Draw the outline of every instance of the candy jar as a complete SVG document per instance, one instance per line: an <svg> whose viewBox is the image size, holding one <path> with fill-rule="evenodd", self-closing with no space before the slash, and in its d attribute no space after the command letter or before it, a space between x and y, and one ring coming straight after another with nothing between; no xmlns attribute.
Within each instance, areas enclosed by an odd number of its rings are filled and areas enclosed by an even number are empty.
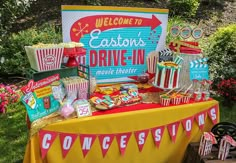
<svg viewBox="0 0 236 163"><path fill-rule="evenodd" d="M142 85L142 89L143 88L143 84L144 84L148 83L149 79L149 74L145 73L142 73L142 74L138 76L138 83L139 81Z"/></svg>

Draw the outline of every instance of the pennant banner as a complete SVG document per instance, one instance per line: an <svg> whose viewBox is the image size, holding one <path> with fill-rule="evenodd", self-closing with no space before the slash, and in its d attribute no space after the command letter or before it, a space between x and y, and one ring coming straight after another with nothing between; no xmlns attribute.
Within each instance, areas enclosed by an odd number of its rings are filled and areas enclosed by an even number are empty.
<svg viewBox="0 0 236 163"><path fill-rule="evenodd" d="M164 133L165 126L161 126L161 127L152 128L151 131L153 138L154 141L157 148L159 148L163 133Z"/></svg>
<svg viewBox="0 0 236 163"><path fill-rule="evenodd" d="M77 134L61 133L59 134L61 146L63 159L64 158L65 158L67 154L70 150L75 141L78 136Z"/></svg>
<svg viewBox="0 0 236 163"><path fill-rule="evenodd" d="M187 118L183 120L182 119L182 124L184 129L186 132L187 137L190 137L192 129L194 118L195 117L191 117Z"/></svg>
<svg viewBox="0 0 236 163"><path fill-rule="evenodd" d="M130 137L132 133L130 131L129 133L125 133L117 134L116 137L120 152L122 156L125 154L126 147L127 147Z"/></svg>
<svg viewBox="0 0 236 163"><path fill-rule="evenodd" d="M205 123L206 117L206 111L202 112L201 112L196 115L195 118L199 127L201 130L202 131L203 131Z"/></svg>
<svg viewBox="0 0 236 163"><path fill-rule="evenodd" d="M212 121L214 125L217 123L217 119L218 111L219 110L218 105L216 105L212 107L208 110L208 113L207 111L208 115Z"/></svg>
<svg viewBox="0 0 236 163"><path fill-rule="evenodd" d="M92 134L80 134L80 142L83 154L83 155L85 158L87 154L91 148L96 138L96 135Z"/></svg>
<svg viewBox="0 0 236 163"><path fill-rule="evenodd" d="M181 122L176 122L172 123L168 125L167 126L168 131L172 141L173 142L175 143L178 130L179 126L179 123Z"/></svg>
<svg viewBox="0 0 236 163"><path fill-rule="evenodd" d="M140 152L141 152L146 141L147 135L148 137L149 129L145 130L136 131L134 132L138 147Z"/></svg>
<svg viewBox="0 0 236 163"><path fill-rule="evenodd" d="M40 146L41 150L41 155L42 159L44 159L48 151L53 143L57 136L57 132L42 130L40 130L39 133Z"/></svg>
<svg viewBox="0 0 236 163"><path fill-rule="evenodd" d="M114 134L106 134L102 135L97 136L99 137L99 140L103 156L104 158L106 154L110 147L112 142L113 142L114 136Z"/></svg>
<svg viewBox="0 0 236 163"><path fill-rule="evenodd" d="M124 155L130 139L133 132L135 137L139 151L142 152L144 146L150 130L152 135L153 140L157 148L159 148L165 129L165 125L148 129L130 132L124 133L120 133L104 134L98 135L99 142L101 149L103 157L105 157L107 153L111 146L115 136L116 136L117 141L120 153L122 156ZM84 157L84 159L92 147L97 136L97 134L80 134L62 133L43 130L39 130L39 136L41 155L42 159L44 159L48 151L59 133L60 146L62 151L62 158L64 159L68 153L71 149L77 138L79 135L81 148ZM175 144L180 122L181 123L186 133L186 137L190 137L193 125L195 119L200 129L203 131L207 114L211 120L213 124L216 124L219 111L218 104L204 111L199 113L195 115L166 125L168 130L168 132L172 142Z"/></svg>

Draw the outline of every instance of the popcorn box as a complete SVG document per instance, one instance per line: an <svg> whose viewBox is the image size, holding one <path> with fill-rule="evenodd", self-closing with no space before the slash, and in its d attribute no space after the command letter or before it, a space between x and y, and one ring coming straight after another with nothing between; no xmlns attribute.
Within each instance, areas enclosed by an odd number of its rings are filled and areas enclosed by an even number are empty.
<svg viewBox="0 0 236 163"><path fill-rule="evenodd" d="M176 98L171 98L171 103L175 105L179 105L181 103L182 99L182 97L174 97Z"/></svg>
<svg viewBox="0 0 236 163"><path fill-rule="evenodd" d="M202 136L201 137L199 148L198 152L200 156L205 156L211 153L212 147L212 145L217 143L217 142L213 133L209 132L204 132Z"/></svg>
<svg viewBox="0 0 236 163"><path fill-rule="evenodd" d="M161 106L169 106L170 104L171 99L169 98L164 98L160 97L160 102Z"/></svg>
<svg viewBox="0 0 236 163"><path fill-rule="evenodd" d="M223 160L225 160L227 157L229 153L230 148L231 144L232 146L236 146L236 142L231 136L227 135L225 135L221 140L219 149L218 158L218 159Z"/></svg>
<svg viewBox="0 0 236 163"><path fill-rule="evenodd" d="M225 160L227 157L229 153L230 145L231 147L230 143L223 139L221 139L219 151L218 155L218 159L223 160Z"/></svg>
<svg viewBox="0 0 236 163"><path fill-rule="evenodd" d="M81 82L77 83L78 97L78 99L88 99L88 92L89 94L88 89L88 81L86 80L82 80Z"/></svg>
<svg viewBox="0 0 236 163"><path fill-rule="evenodd" d="M49 47L41 48L30 46L25 46L26 53L30 63L32 69L33 69L40 72L41 71L46 71L51 70L58 69L62 66L61 65L63 54L64 47L58 45L54 45Z"/></svg>
<svg viewBox="0 0 236 163"><path fill-rule="evenodd" d="M189 95L185 95L187 96L183 96L182 99L182 103L184 103L185 104L190 102L190 100L191 96Z"/></svg>
<svg viewBox="0 0 236 163"><path fill-rule="evenodd" d="M158 61L158 52L154 51L150 53L149 53L146 59L147 61L147 69L148 73L156 73L156 65Z"/></svg>

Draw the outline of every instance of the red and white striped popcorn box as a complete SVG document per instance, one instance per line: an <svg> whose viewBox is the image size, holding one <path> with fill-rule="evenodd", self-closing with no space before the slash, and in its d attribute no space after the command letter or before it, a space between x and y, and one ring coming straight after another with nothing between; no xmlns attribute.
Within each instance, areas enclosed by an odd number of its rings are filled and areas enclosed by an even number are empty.
<svg viewBox="0 0 236 163"><path fill-rule="evenodd" d="M158 61L158 52L157 51L153 51L149 53L146 59L147 61L147 69L148 73L156 73L156 66L158 65L156 65Z"/></svg>
<svg viewBox="0 0 236 163"><path fill-rule="evenodd" d="M182 103L184 103L185 104L190 102L191 95L186 95L182 97Z"/></svg>
<svg viewBox="0 0 236 163"><path fill-rule="evenodd" d="M205 156L211 153L212 147L212 145L217 143L217 142L215 138L213 133L209 132L204 132L204 133L201 137L199 148L198 153L200 154L198 155Z"/></svg>
<svg viewBox="0 0 236 163"><path fill-rule="evenodd" d="M175 98L171 98L171 104L175 105L179 105L181 103L182 99L182 97L173 97Z"/></svg>
<svg viewBox="0 0 236 163"><path fill-rule="evenodd" d="M54 45L54 46L42 48L39 48L31 46L25 46L25 48L31 67L31 68L37 71L47 71L57 69L59 69L61 66L63 55L63 53L64 47L58 45Z"/></svg>
<svg viewBox="0 0 236 163"><path fill-rule="evenodd" d="M77 84L75 82L69 81L69 82L65 84L65 86L67 97L68 98L72 100L75 100L77 97Z"/></svg>
<svg viewBox="0 0 236 163"><path fill-rule="evenodd" d="M226 135L221 139L220 146L218 155L218 159L223 160L225 160L227 157L228 156L231 145L235 147L236 146L236 142L231 136L227 135Z"/></svg>
<svg viewBox="0 0 236 163"><path fill-rule="evenodd" d="M170 104L171 99L169 98L164 98L160 97L160 102L161 106L169 106Z"/></svg>
<svg viewBox="0 0 236 163"><path fill-rule="evenodd" d="M77 83L78 97L78 99L88 99L88 92L89 94L88 89L88 81L84 79L81 79L83 80L79 80L81 81Z"/></svg>

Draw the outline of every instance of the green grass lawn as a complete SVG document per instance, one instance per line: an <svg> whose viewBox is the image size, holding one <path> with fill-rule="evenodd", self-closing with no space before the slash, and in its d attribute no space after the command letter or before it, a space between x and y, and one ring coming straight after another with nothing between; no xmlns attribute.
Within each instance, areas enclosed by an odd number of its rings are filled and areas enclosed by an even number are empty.
<svg viewBox="0 0 236 163"><path fill-rule="evenodd" d="M24 106L20 103L18 104L12 104L9 108L7 113L3 115L0 115L0 147L1 151L0 156L0 163L19 163L23 161L24 153L28 138L28 133L25 120L25 110ZM236 120L236 107L230 108L223 107L221 103L220 105L220 113L221 121L234 122L235 124Z"/></svg>
<svg viewBox="0 0 236 163"><path fill-rule="evenodd" d="M0 157L0 163L21 163L23 160L25 148L28 138L28 133L25 118L25 109L23 105L19 104L11 104L6 114L0 114L0 150L1 148Z"/></svg>

